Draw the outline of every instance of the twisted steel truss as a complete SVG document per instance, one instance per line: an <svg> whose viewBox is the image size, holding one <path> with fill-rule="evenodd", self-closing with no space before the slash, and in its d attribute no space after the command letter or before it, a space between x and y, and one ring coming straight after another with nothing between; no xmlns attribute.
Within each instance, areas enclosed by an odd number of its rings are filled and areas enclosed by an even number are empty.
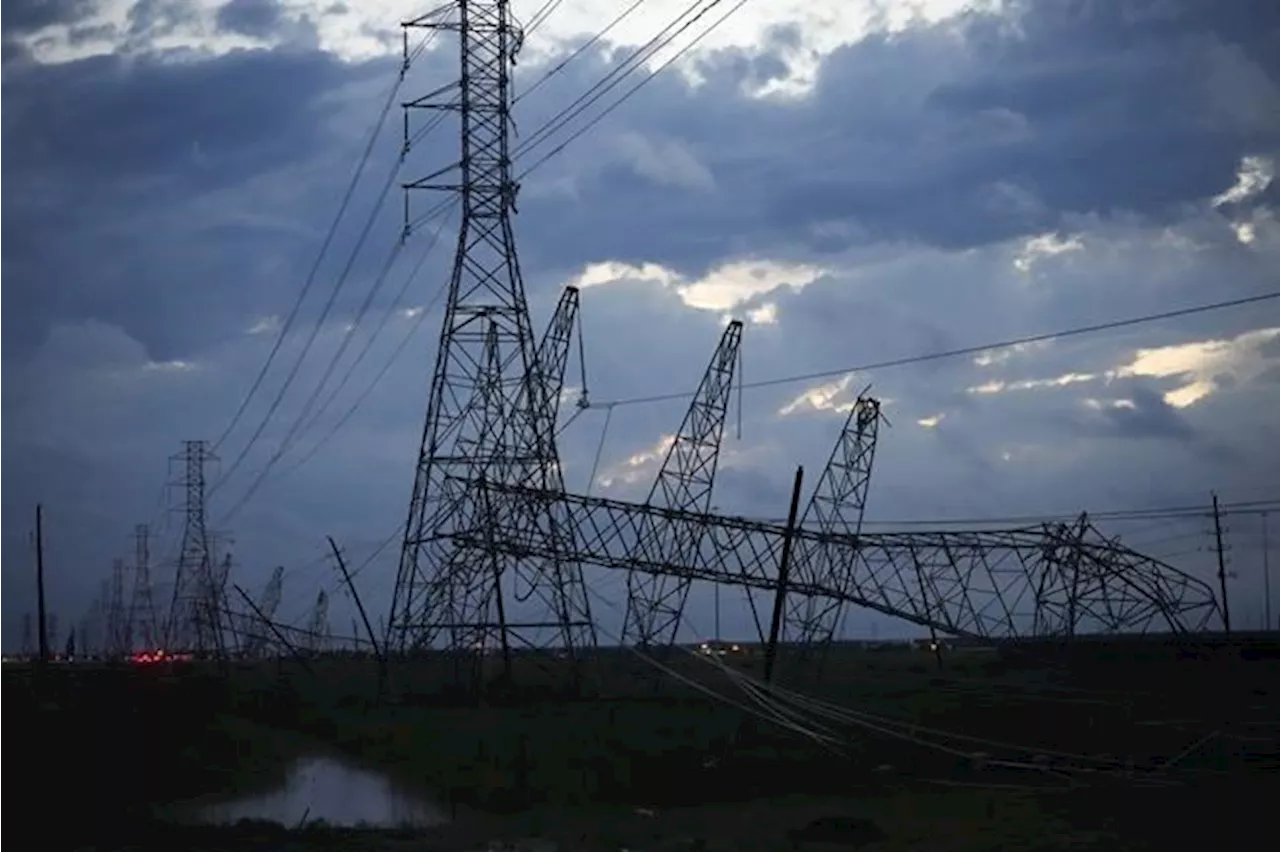
<svg viewBox="0 0 1280 852"><path fill-rule="evenodd" d="M848 535L800 527L792 532L793 564L818 564L823 560L853 567L846 577L796 576L787 584L787 596L818 597L860 606L956 636L990 640L1069 636L1081 632L1191 632L1205 628L1219 611L1212 588L1196 578L1107 539L1086 523L1079 536L1059 524L1000 531L897 533ZM476 485L490 495L523 502L564 504L571 523L572 551L562 555L599 566L774 591L787 527L769 523L600 498L534 490L491 481ZM498 550L513 557L552 556L546 539L523 536L520 528L497 517L497 526L460 532L454 538L465 547ZM700 545L690 553L681 543L692 540Z"/></svg>

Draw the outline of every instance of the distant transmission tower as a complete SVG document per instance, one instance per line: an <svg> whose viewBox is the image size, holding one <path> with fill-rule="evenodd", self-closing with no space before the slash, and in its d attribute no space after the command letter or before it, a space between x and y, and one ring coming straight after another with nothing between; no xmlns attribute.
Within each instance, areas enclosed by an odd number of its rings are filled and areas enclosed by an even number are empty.
<svg viewBox="0 0 1280 852"><path fill-rule="evenodd" d="M28 658L34 656L35 652L33 617L30 611L24 613L22 624L22 636L21 655Z"/></svg>
<svg viewBox="0 0 1280 852"><path fill-rule="evenodd" d="M179 476L172 484L181 489L183 497L180 509L185 517L184 528L165 640L166 645L175 649L203 654L221 654L223 650L221 615L209 536L206 526L206 465L215 459L204 440L184 441L184 452L171 458L179 467Z"/></svg>
<svg viewBox="0 0 1280 852"><path fill-rule="evenodd" d="M121 656L128 651L132 643L132 633L129 615L125 605L124 591L125 581L125 565L123 559L115 559L113 563L109 588L109 597L107 607L107 626L106 630L107 652L112 656Z"/></svg>
<svg viewBox="0 0 1280 852"><path fill-rule="evenodd" d="M563 647L571 653L595 643L581 568L551 559L500 555L494 547L456 545L450 537L456 531L489 529L502 516L539 542L565 535L565 523L558 504L496 495L467 483L498 481L551 491L559 485L559 464L554 432L556 404L549 400L547 366L539 362L511 227L518 186L511 177L509 69L523 37L512 21L507 0L464 0L406 23L403 27L457 31L460 42L461 82L405 104L407 109L454 110L461 119L461 150L456 181L445 181L447 169L406 185L406 189L433 189L457 192L463 212L431 388L388 627L390 643L403 651L429 647L440 641L455 652L502 648L508 671L512 646ZM517 620L508 617L517 583L519 601L529 601L536 611ZM454 99L444 104L437 99L441 92Z"/></svg>
<svg viewBox="0 0 1280 852"><path fill-rule="evenodd" d="M322 589L318 594L309 620L304 642L305 646L311 653L316 654L327 652L330 644L329 601L327 593Z"/></svg>
<svg viewBox="0 0 1280 852"><path fill-rule="evenodd" d="M159 643L158 624L150 576L150 566L149 525L140 524L135 527L135 547L134 584L130 606L130 612L133 625L133 639L144 649L155 649Z"/></svg>

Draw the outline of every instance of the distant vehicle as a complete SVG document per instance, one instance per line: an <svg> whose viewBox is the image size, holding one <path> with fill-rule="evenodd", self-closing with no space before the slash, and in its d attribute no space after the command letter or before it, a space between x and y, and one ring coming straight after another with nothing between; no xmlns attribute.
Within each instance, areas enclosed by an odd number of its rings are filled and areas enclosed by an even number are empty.
<svg viewBox="0 0 1280 852"><path fill-rule="evenodd" d="M743 646L737 643L725 642L714 640L703 642L698 646L698 652L704 655L711 656L718 656L722 657L730 655L740 655L745 653Z"/></svg>

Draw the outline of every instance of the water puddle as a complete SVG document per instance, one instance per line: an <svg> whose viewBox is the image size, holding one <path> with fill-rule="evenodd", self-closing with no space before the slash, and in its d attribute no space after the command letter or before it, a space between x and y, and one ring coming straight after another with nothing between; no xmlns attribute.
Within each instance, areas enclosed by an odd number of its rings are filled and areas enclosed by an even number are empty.
<svg viewBox="0 0 1280 852"><path fill-rule="evenodd" d="M243 819L273 821L292 828L306 822L322 821L333 826L401 827L419 827L439 825L449 821L448 810L419 792L407 789L382 774L357 767L329 757L306 757L298 760L290 770L283 785L270 791L199 806L199 820L208 823L233 823Z"/></svg>

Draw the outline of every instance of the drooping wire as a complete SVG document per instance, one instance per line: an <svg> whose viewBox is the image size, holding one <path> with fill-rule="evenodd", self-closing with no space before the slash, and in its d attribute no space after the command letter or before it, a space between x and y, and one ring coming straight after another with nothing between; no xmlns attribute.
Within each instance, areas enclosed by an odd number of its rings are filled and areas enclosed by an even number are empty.
<svg viewBox="0 0 1280 852"><path fill-rule="evenodd" d="M409 289L416 280L419 273L436 247L447 220L454 208L450 207L440 213L444 219L432 234L427 244L395 295L386 308L374 329L367 337L364 344L326 400L312 415L309 421L302 428L299 438L316 424L337 398L388 324L399 309ZM443 291L443 287L438 289L437 294Z"/></svg>
<svg viewBox="0 0 1280 852"><path fill-rule="evenodd" d="M1280 298L1280 290L1262 294L1167 311L994 342L839 368L792 375L744 383L741 387L753 389L831 378L853 373L861 373L1024 346L1029 344L1086 335L1252 304ZM690 398L696 395L696 390L613 400L608 404L620 406L645 404Z"/></svg>
<svg viewBox="0 0 1280 852"><path fill-rule="evenodd" d="M585 496L590 496L593 487L595 483L598 470L601 460L613 414L614 406L610 404L604 406L606 410L606 417L601 432L600 439L597 446L589 478L585 492Z"/></svg>
<svg viewBox="0 0 1280 852"><path fill-rule="evenodd" d="M339 432L363 404L366 399L379 384L413 338L427 317L434 309L446 292L446 288L442 285L427 304L423 306L413 319L412 323L378 371L352 403L321 439L281 475L287 475L302 467ZM434 239L438 238L440 230L437 231ZM336 398L336 392L329 400ZM441 222L441 230L445 223Z"/></svg>
<svg viewBox="0 0 1280 852"><path fill-rule="evenodd" d="M372 127L363 150L336 212L300 291L286 318L266 359L229 422L213 445L214 450L223 444L243 416L249 404L261 386L270 368L297 319L302 305L315 282L320 266L336 235L339 226L353 198L358 184L371 157L397 95L406 78L406 66L399 69L395 82L390 88ZM434 33L429 33L419 47L420 51Z"/></svg>

